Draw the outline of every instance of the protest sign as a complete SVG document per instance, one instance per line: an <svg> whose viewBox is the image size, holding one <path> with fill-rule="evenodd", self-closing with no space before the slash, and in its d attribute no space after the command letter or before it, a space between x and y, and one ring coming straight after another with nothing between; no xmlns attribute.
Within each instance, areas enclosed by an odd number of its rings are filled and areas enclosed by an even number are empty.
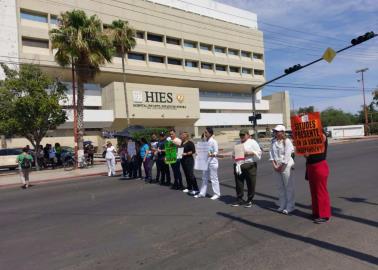
<svg viewBox="0 0 378 270"><path fill-rule="evenodd" d="M245 160L245 155L244 144L238 144L234 146L234 160L236 161Z"/></svg>
<svg viewBox="0 0 378 270"><path fill-rule="evenodd" d="M127 145L127 151L129 156L131 157L135 155L136 155L136 151L135 142L133 142L129 141Z"/></svg>
<svg viewBox="0 0 378 270"><path fill-rule="evenodd" d="M208 142L198 142L196 145L196 152L195 165L194 169L196 170L200 170L205 171L208 169L208 160L209 150L209 146Z"/></svg>
<svg viewBox="0 0 378 270"><path fill-rule="evenodd" d="M166 141L165 144L165 163L167 164L171 164L176 163L177 159L177 146L171 141Z"/></svg>
<svg viewBox="0 0 378 270"><path fill-rule="evenodd" d="M304 115L300 115L292 116L291 121L292 133L296 150L296 154L301 155L306 153L311 154L316 154L324 152L324 148L322 126L319 112L315 112L313 113L308 113Z"/></svg>
<svg viewBox="0 0 378 270"><path fill-rule="evenodd" d="M178 149L177 147L177 159L182 159L183 155L184 149L183 147L179 147Z"/></svg>

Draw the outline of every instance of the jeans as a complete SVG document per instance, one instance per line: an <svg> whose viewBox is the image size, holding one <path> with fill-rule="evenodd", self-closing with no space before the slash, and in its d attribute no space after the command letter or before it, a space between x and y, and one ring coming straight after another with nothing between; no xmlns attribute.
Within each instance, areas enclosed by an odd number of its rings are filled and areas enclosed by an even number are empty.
<svg viewBox="0 0 378 270"><path fill-rule="evenodd" d="M145 180L147 180L151 181L152 179L152 170L153 160L151 158L147 157L143 162L143 165L145 173L146 177L145 175Z"/></svg>
<svg viewBox="0 0 378 270"><path fill-rule="evenodd" d="M165 185L170 185L171 183L171 178L170 174L169 165L165 163L164 158L159 158L156 163L158 168L160 171L160 179L157 180L160 180L160 184Z"/></svg>
<svg viewBox="0 0 378 270"><path fill-rule="evenodd" d="M173 183L174 188L181 189L183 188L182 177L180 169L180 160L177 160L176 163L171 164L171 166L174 176L174 185Z"/></svg>

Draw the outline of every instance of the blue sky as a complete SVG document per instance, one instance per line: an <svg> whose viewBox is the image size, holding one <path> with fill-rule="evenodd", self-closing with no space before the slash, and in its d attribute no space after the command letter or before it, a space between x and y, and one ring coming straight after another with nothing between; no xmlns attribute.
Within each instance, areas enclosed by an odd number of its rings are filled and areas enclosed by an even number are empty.
<svg viewBox="0 0 378 270"><path fill-rule="evenodd" d="M378 0L263 0L216 0L220 2L248 10L257 14L259 28L264 34L266 69L266 76L268 80L283 74L284 69L296 64L305 64L320 57L328 46L336 50L350 45L350 40L368 31L378 32ZM289 91L291 98L291 107L300 107L313 105L318 110L323 110L328 107L339 108L348 112L354 113L361 109L363 102L360 79L361 74L356 74L356 70L363 68L370 68L364 75L365 79L366 97L368 104L372 99L371 91L378 87L378 37L366 42L337 55L331 64L323 61L306 68L275 82L276 87L266 87L263 91L263 96L279 91L285 90ZM279 86L284 84L297 85L302 88L284 87Z"/></svg>

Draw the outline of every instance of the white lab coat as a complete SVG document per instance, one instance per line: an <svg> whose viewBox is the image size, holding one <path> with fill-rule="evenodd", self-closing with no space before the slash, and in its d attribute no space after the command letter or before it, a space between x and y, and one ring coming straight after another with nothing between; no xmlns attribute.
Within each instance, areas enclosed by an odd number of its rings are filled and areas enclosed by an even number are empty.
<svg viewBox="0 0 378 270"><path fill-rule="evenodd" d="M218 176L218 172L217 174L219 163L218 165L218 160L216 156L218 154L218 144L216 140L212 137L210 137L208 141L209 147L209 153L216 155L214 156L216 157L209 157L208 160L208 169L204 171L203 170L202 180L202 184L200 190L200 195L202 196L206 196L208 183L209 181L210 180L214 194L220 196L220 190Z"/></svg>
<svg viewBox="0 0 378 270"><path fill-rule="evenodd" d="M274 170L274 177L276 180L278 187L278 195L279 199L278 202L279 210L287 210L289 213L295 209L295 189L294 184L293 173L292 168L294 164L294 161L291 155L294 151L294 147L292 143L289 139L285 139L285 142L282 140L279 141L273 138L271 145L270 152L270 159L271 161L275 160L278 165L284 164L284 169L281 173Z"/></svg>

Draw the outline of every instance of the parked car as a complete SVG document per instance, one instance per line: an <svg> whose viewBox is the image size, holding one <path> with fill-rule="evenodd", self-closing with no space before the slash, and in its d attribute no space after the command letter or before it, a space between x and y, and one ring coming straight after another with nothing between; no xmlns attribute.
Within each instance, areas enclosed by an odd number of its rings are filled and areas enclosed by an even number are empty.
<svg viewBox="0 0 378 270"><path fill-rule="evenodd" d="M21 154L22 153L22 149L20 148L9 148L5 149L0 149L0 168L2 169L7 168L11 170L13 170L17 168L18 167L18 163L16 161L17 155Z"/></svg>

